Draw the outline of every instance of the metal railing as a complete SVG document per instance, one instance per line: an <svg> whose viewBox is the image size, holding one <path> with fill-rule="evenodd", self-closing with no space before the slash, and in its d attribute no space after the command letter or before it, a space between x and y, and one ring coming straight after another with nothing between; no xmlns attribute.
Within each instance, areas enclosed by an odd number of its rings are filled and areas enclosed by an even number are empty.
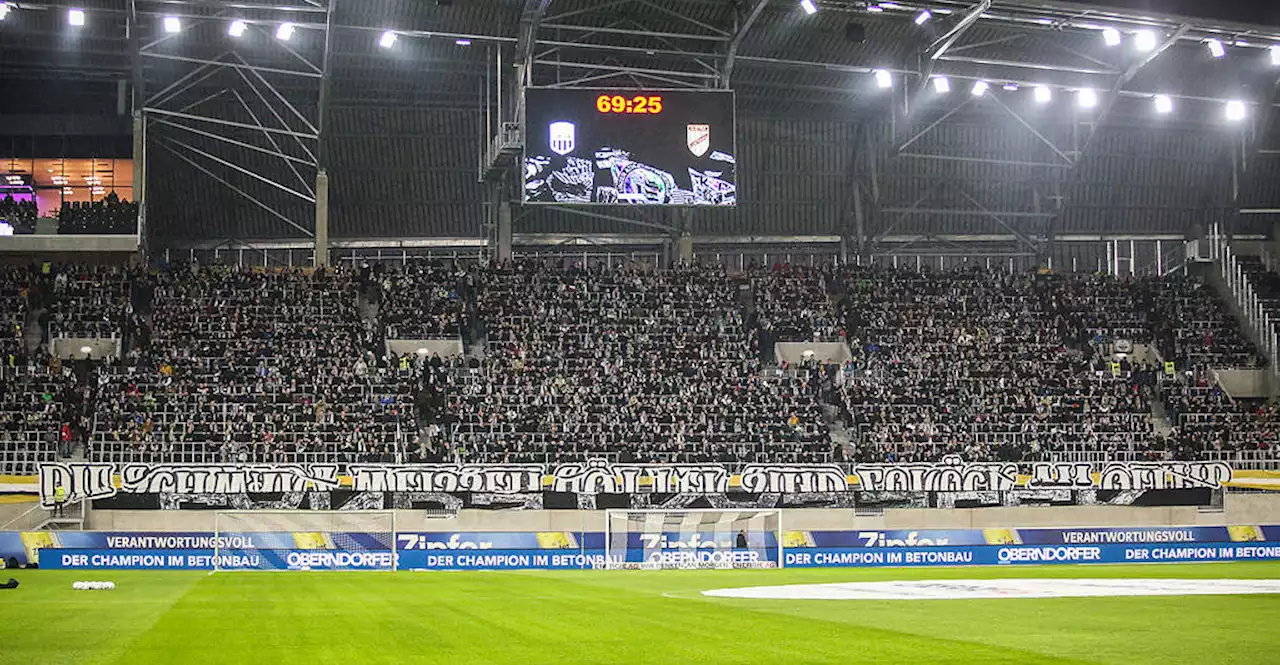
<svg viewBox="0 0 1280 665"><path fill-rule="evenodd" d="M1277 352L1280 348L1280 340L1278 336L1277 323L1268 313L1253 283L1227 238L1220 233L1219 227L1215 223L1208 238L1211 258L1215 261L1222 278L1231 293L1245 323L1250 329L1256 339L1261 352L1267 360L1271 372L1280 376L1280 368L1277 364ZM1269 257L1264 256L1264 265L1269 261Z"/></svg>

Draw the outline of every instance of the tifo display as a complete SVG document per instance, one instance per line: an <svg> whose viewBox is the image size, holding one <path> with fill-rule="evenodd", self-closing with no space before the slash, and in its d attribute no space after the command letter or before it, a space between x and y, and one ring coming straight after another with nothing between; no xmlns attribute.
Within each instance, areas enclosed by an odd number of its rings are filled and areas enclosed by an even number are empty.
<svg viewBox="0 0 1280 665"><path fill-rule="evenodd" d="M729 206L737 203L737 176L733 96L731 92L675 90L638 92L584 89L532 88L525 90L525 136L524 187L526 203Z"/></svg>

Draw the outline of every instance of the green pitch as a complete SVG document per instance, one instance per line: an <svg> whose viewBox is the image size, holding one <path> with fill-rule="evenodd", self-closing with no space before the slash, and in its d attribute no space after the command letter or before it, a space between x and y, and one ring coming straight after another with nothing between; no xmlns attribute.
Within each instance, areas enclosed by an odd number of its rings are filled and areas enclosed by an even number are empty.
<svg viewBox="0 0 1280 665"><path fill-rule="evenodd" d="M936 601L771 601L704 598L698 591L722 587L873 580L1044 577L1280 578L1280 564L1237 564L864 570L410 573L239 573L18 571L20 589L0 592L0 663L256 664L553 663L919 663L1192 664L1280 662L1280 595ZM76 579L114 580L116 591L72 591Z"/></svg>

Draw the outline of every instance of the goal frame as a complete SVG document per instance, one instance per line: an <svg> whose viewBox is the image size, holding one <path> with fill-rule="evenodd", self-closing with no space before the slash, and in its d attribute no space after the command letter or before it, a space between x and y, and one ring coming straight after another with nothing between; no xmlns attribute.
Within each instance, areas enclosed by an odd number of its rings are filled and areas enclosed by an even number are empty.
<svg viewBox="0 0 1280 665"><path fill-rule="evenodd" d="M306 516L388 516L390 521L389 539L390 543L391 565L390 569L365 571L333 569L308 570L308 572L394 572L399 571L396 510L350 510L346 511L298 510L217 510L214 515L214 562L211 572L294 572L286 568L252 569L224 568L220 567L221 556L225 549L244 551L240 548L222 548L223 516L231 515L244 516L261 516L280 515L293 517ZM257 533L304 533L309 531L300 529L259 531ZM256 533L235 530L226 530L226 533ZM280 548L254 548L259 550L267 551ZM368 531L361 533L376 533Z"/></svg>
<svg viewBox="0 0 1280 665"><path fill-rule="evenodd" d="M752 508L730 509L703 508L679 509L649 509L607 509L603 511L605 520L604 535L604 557L605 569L617 569L627 567L614 562L613 557L614 552L613 543L613 519L615 515L627 516L636 515L701 514L720 513L741 513L776 514L775 545L777 552L776 568L782 569L785 565L784 524L784 510L779 508ZM625 561L626 555L624 551L621 555Z"/></svg>

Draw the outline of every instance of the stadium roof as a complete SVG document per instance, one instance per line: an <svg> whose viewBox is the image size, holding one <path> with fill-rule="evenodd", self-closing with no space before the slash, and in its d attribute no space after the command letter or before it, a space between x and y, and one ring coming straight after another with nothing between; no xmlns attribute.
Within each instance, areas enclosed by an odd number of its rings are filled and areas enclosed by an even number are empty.
<svg viewBox="0 0 1280 665"><path fill-rule="evenodd" d="M227 187L253 199L231 203L172 178L152 185L149 195L185 229L229 236L309 234L314 167L327 158L349 175L337 184L338 200L336 235L478 235L487 222L479 203L489 196L476 179L499 121L516 118L518 84L565 86L732 88L737 96L739 145L746 159L771 166L743 170L750 182L737 212L699 211L699 229L837 234L851 204L821 195L867 173L866 154L881 154L885 211L953 210L978 198L990 210L1069 219L1071 211L1035 212L1027 201L1071 200L1080 211L1127 209L1115 219L1093 211L1079 228L1180 229L1208 208L1228 208L1217 182L1231 179L1225 128L1246 126L1240 156L1267 157L1280 146L1274 121L1280 72L1280 11L1274 3L991 0L812 0L813 14L798 0L61 0L13 3L0 28L0 78L10 93L0 113L61 113L102 104L115 111L120 80L136 80L147 115L151 160L164 172L216 174ZM540 231L617 230L579 213L539 210L524 215L524 227ZM1230 199L1274 203L1276 158L1267 158ZM973 210L894 228L982 231ZM191 203L226 213L225 222L182 216ZM928 81L943 75L953 83L950 95L933 94ZM1240 101L1245 125L1226 122L1229 101ZM787 182L800 163L822 177ZM1080 110L1082 89L1097 94L1097 108ZM67 11L82 7L86 24L69 26ZM979 100L968 93L978 80L993 91ZM288 42L275 36L284 21L296 25ZM251 211L267 221L251 229L241 222ZM937 184L945 201L920 201ZM179 33L163 31L165 17L179 19ZM875 71L887 72L892 87L880 88ZM235 21L246 22L240 38L228 33ZM1006 167L1019 164L1035 174L1011 174ZM1172 113L1154 113L1157 95ZM397 35L388 48L380 45L387 30ZM330 112L321 132L321 97ZM1067 170L1066 177L1038 175L1044 170Z"/></svg>
<svg viewBox="0 0 1280 665"><path fill-rule="evenodd" d="M212 60L232 48L226 29L233 20L249 21L249 43L288 19L299 26L293 49L320 67L327 25L335 26L331 44L335 102L473 106L490 48L531 45L534 85L559 85L586 80L596 85L659 86L731 86L739 91L742 108L786 113L819 105L847 107L874 100L875 86L861 85L872 69L886 69L900 76L930 72L958 78L1106 89L1131 66L1150 54L1129 45L1137 31L1149 30L1157 37L1157 52L1169 46L1123 87L1124 94L1222 100L1247 92L1256 82L1249 76L1268 60L1267 47L1280 45L1280 10L1275 3L1044 2L1001 0L978 3L945 0L873 3L845 0L815 0L816 13L809 16L795 0L478 0L447 2L408 0L334 0L332 18L321 2L244 2L213 0L78 0L53 2L10 2L10 15L0 27L6 77L118 78L130 74L131 58L126 28L130 7L136 7L143 46L150 52L143 69L158 84L180 58ZM87 25L74 30L66 25L65 10L83 7ZM185 21L181 35L166 35L160 28L164 15ZM1103 28L1117 29L1127 42L1113 49L1104 45ZM1211 56L1204 44L1214 38L1226 46L1225 62ZM276 48L267 67L288 68L291 56ZM379 37L390 29L401 38L391 50L378 48ZM1165 6L1189 12L1185 15L1150 11ZM933 19L918 25L914 19L925 8ZM236 50L262 50L261 40ZM848 39L851 24L866 35ZM970 23L964 18L976 8L982 8Z"/></svg>

